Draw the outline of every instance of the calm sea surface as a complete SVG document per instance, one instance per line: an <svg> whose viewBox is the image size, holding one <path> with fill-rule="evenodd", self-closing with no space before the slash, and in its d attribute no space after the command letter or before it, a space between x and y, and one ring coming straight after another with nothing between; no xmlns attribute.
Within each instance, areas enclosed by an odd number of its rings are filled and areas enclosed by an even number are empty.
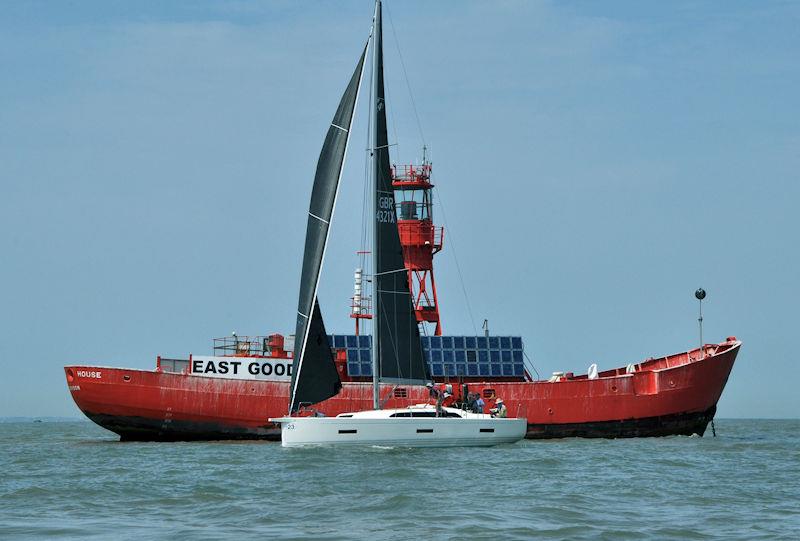
<svg viewBox="0 0 800 541"><path fill-rule="evenodd" d="M327 449L284 449L273 443L119 443L112 434L88 422L0 423L0 538L195 539L244 538L283 539L532 539L635 539L646 538L703 539L800 539L800 420L717 420L718 438L676 437L648 439L531 441L489 449L420 450L396 448Z"/></svg>

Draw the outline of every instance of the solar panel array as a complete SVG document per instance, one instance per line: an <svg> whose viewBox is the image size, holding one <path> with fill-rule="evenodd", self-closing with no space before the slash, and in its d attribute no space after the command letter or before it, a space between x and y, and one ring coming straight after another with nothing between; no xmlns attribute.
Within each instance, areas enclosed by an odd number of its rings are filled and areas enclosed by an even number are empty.
<svg viewBox="0 0 800 541"><path fill-rule="evenodd" d="M502 377L520 377L524 375L523 347L521 336L423 336L422 341L424 354L433 376ZM339 335L329 335L329 343L333 349L346 349L348 372L352 376L372 376L371 354L371 336Z"/></svg>

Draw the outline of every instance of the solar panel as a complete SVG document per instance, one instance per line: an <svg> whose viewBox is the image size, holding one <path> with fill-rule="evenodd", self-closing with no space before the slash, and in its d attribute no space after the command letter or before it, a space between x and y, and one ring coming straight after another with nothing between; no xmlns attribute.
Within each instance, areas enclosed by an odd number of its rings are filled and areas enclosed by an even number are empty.
<svg viewBox="0 0 800 541"><path fill-rule="evenodd" d="M521 337L515 336L421 336L424 355L433 376L513 377L524 377L523 342ZM371 335L330 335L328 338L334 349L342 349L346 350L348 375L358 377L372 377L371 358Z"/></svg>

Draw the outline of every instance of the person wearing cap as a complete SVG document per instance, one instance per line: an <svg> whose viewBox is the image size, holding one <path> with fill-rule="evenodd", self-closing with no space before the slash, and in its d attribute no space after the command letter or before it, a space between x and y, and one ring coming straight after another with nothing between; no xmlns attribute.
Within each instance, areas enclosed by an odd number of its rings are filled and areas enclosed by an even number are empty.
<svg viewBox="0 0 800 541"><path fill-rule="evenodd" d="M429 396L434 399L438 399L440 394L439 390L436 388L432 382L428 382L426 385L429 391Z"/></svg>
<svg viewBox="0 0 800 541"><path fill-rule="evenodd" d="M507 409L502 398L497 398L495 402L495 407L490 410L493 417L502 418L507 418Z"/></svg>

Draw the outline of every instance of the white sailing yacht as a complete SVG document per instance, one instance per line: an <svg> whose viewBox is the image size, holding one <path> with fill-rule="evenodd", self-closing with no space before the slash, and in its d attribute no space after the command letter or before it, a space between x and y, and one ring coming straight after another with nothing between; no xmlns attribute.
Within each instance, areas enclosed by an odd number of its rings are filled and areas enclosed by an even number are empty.
<svg viewBox="0 0 800 541"><path fill-rule="evenodd" d="M414 313L398 231L389 157L384 91L381 2L377 0L372 31L330 126L318 161L310 205L300 288L289 416L269 420L281 424L282 446L325 445L394 445L420 447L487 446L518 441L525 436L527 421L523 418L500 418L427 404L398 409L381 410L378 382L393 382L424 385L431 380L423 355L418 324ZM372 44L371 133L370 159L374 191L372 219L374 227L372 252L373 262L373 384L374 409L342 414L330 418L298 415L301 409L337 395L341 385L327 337L317 296L317 290L354 114L370 43Z"/></svg>

